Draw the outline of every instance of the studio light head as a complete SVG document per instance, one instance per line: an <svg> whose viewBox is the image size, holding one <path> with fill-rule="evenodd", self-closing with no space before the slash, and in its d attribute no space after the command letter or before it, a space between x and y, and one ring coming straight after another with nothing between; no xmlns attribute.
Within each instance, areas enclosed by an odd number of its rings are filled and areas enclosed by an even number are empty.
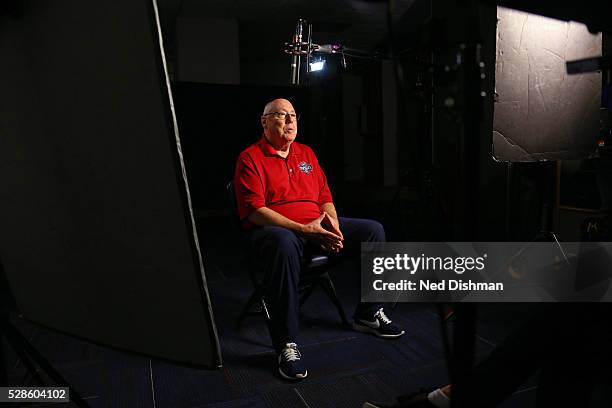
<svg viewBox="0 0 612 408"><path fill-rule="evenodd" d="M325 64L325 60L321 59L310 63L310 72L314 72L321 71L324 69Z"/></svg>

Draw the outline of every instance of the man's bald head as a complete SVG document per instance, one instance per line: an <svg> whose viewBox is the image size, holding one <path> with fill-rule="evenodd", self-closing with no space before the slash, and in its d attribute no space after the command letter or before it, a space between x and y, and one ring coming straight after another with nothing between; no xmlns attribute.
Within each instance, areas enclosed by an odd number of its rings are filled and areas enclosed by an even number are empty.
<svg viewBox="0 0 612 408"><path fill-rule="evenodd" d="M266 104L263 111L263 115L267 115L268 113L276 111L277 107L277 106L284 107L290 106L294 113L293 106L289 100L282 98L278 98L271 101Z"/></svg>

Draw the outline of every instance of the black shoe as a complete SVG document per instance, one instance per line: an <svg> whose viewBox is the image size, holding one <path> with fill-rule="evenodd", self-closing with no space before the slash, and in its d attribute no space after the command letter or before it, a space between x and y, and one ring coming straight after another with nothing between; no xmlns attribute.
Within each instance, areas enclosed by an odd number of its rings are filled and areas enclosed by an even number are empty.
<svg viewBox="0 0 612 408"><path fill-rule="evenodd" d="M293 380L300 380L307 377L307 371L301 360L301 356L296 343L287 343L285 347L281 351L278 357L278 369L281 376L286 379Z"/></svg>
<svg viewBox="0 0 612 408"><path fill-rule="evenodd" d="M355 316L353 324L354 330L361 332L372 333L383 338L397 338L404 334L405 332L391 321L385 314L382 307L372 316L361 317Z"/></svg>

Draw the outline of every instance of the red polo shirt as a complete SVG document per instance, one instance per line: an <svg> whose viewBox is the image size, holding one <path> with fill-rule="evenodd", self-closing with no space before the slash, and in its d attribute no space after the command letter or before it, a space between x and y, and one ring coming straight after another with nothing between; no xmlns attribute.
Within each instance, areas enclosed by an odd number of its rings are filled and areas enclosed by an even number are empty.
<svg viewBox="0 0 612 408"><path fill-rule="evenodd" d="M252 212L262 207L267 207L298 223L306 224L319 217L321 213L320 206L333 200L324 174L312 149L306 145L295 142L291 144L287 158L282 158L263 136L258 142L245 149L239 156L235 170L234 185L240 219L245 227L250 229L253 225L246 219Z"/></svg>

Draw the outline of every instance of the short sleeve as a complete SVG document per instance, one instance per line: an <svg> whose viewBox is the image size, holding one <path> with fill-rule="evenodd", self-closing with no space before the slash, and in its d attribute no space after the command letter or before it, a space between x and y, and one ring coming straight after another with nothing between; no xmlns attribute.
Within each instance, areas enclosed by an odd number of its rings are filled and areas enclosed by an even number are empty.
<svg viewBox="0 0 612 408"><path fill-rule="evenodd" d="M237 161L234 178L234 187L239 215L241 220L245 220L251 213L260 208L265 206L265 190L262 179L251 157L247 154L243 152L239 157Z"/></svg>

